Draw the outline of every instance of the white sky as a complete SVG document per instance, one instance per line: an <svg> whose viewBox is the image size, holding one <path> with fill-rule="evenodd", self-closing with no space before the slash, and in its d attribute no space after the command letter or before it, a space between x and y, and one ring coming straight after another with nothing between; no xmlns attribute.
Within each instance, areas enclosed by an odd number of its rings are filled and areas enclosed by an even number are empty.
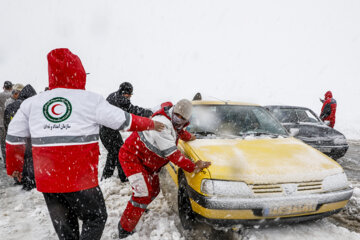
<svg viewBox="0 0 360 240"><path fill-rule="evenodd" d="M31 84L40 92L47 84L47 64L46 55L52 48L67 47L81 58L86 71L91 73L88 77L87 89L106 95L116 90L122 81L132 82L135 88L133 103L147 107L151 107L163 101L171 100L175 102L181 98L191 98L198 90L205 96L212 96L221 99L253 102L261 104L285 104L311 107L317 114L322 106L319 100L327 90L332 90L335 98L338 102L337 127L351 137L360 135L360 109L356 106L360 89L360 0L334 0L268 1L264 0L246 1L235 0L231 1L191 0L174 1L164 0L153 1L149 0L136 1L102 0L56 0L0 0L0 83L6 80Z"/></svg>

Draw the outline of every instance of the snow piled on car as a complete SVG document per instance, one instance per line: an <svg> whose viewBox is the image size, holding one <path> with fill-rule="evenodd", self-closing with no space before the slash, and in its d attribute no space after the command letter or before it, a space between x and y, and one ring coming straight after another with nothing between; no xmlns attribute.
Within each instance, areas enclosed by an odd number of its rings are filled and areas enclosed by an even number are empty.
<svg viewBox="0 0 360 240"><path fill-rule="evenodd" d="M32 240L54 240L58 239L51 222L45 202L41 193L34 190L27 192L23 191L20 186L13 185L13 180L6 176L5 169L0 169L0 196L1 200L0 209L0 240L7 240L23 239ZM232 239L245 239L249 240L276 239L294 240L301 239L322 239L326 240L335 239L341 239L360 240L360 234L340 226L335 225L329 217L315 222L272 227L266 228L253 228L244 230L242 233L230 233ZM156 240L185 240L185 234L182 229L178 216L171 209L161 192L158 197L149 205L149 212L144 214L136 228L136 233L125 239L130 240L141 240L145 239ZM117 227L119 219L126 206L131 194L129 183L121 183L115 176L101 182L100 186L103 192L107 208L108 218L103 235L102 240L109 240L118 239ZM360 186L356 186L352 198L344 211L346 211L355 216L359 216L360 210ZM103 149L99 165L100 165L100 174L105 162L105 153ZM213 237L212 233L204 233L204 236ZM193 239L200 239L195 236Z"/></svg>

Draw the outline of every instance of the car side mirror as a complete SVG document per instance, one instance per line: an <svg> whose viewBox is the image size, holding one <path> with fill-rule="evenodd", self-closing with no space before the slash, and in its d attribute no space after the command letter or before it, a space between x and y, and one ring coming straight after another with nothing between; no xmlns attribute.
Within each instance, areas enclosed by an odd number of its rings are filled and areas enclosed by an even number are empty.
<svg viewBox="0 0 360 240"><path fill-rule="evenodd" d="M289 133L290 131L290 136L294 137L295 136L299 133L299 129L297 128L290 128Z"/></svg>

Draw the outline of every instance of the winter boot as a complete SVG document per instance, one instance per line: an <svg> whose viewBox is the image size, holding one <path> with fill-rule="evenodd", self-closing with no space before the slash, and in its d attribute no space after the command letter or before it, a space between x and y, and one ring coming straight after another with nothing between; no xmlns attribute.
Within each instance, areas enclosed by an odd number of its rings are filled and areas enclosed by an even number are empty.
<svg viewBox="0 0 360 240"><path fill-rule="evenodd" d="M118 226L119 232L119 239L122 239L127 237L133 234L135 232L129 232L123 229L121 225L120 226L120 222Z"/></svg>

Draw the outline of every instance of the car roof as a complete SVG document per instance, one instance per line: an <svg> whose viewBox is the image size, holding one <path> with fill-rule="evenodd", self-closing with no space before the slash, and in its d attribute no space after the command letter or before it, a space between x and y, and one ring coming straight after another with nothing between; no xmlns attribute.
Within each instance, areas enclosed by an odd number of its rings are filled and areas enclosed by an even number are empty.
<svg viewBox="0 0 360 240"><path fill-rule="evenodd" d="M235 105L252 106L261 106L257 104L243 102L229 101L205 101L199 100L201 101L195 100L197 101L192 101L192 104L195 105Z"/></svg>
<svg viewBox="0 0 360 240"><path fill-rule="evenodd" d="M301 109L312 110L306 107L295 106L279 105L268 105L263 107L268 108L274 109L276 108L285 109Z"/></svg>

